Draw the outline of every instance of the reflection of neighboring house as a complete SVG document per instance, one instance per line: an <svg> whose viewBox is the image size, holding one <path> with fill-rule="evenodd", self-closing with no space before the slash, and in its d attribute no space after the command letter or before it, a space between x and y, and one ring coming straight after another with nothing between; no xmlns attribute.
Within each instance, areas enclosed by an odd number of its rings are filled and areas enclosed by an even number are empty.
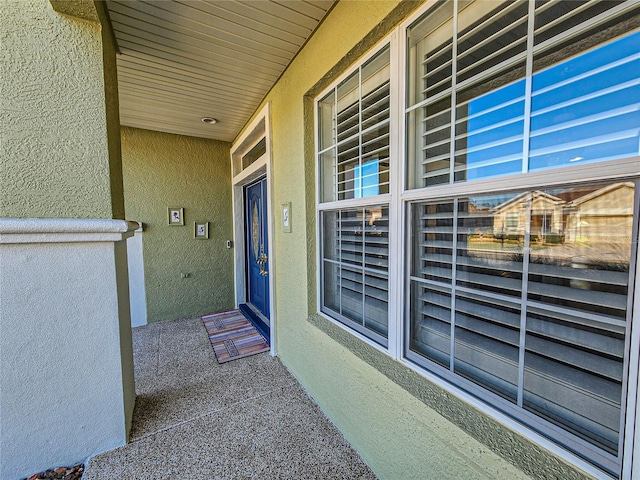
<svg viewBox="0 0 640 480"><path fill-rule="evenodd" d="M554 234L563 236L562 243L586 242L593 243L606 243L611 232L631 230L633 218L632 210L634 190L632 182L613 184L587 193L569 201L541 191L525 192L499 205L494 208L493 226L494 234L523 234L526 230L526 223L530 214L530 234L537 240L543 241L540 235ZM531 198L531 209L530 213L528 207L529 198Z"/></svg>
<svg viewBox="0 0 640 480"><path fill-rule="evenodd" d="M567 242L584 241L591 243L607 243L608 239L612 232L631 231L633 219L633 199L634 191L632 182L624 182L606 186L574 200L570 203L573 215L568 216L565 233Z"/></svg>
<svg viewBox="0 0 640 480"><path fill-rule="evenodd" d="M563 207L565 203L562 199L541 191L535 191L531 193L525 192L495 207L494 212L493 225L494 233L521 234L525 231L529 213L528 205L531 201L531 223L530 230L532 235L552 233L561 233L563 229Z"/></svg>

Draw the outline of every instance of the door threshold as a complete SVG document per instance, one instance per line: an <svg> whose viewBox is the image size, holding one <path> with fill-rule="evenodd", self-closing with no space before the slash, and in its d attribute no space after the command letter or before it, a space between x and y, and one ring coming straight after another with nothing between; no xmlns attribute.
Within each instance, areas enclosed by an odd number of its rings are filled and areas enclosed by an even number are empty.
<svg viewBox="0 0 640 480"><path fill-rule="evenodd" d="M267 341L270 345L270 334L269 319L267 318L252 305L247 303L239 304L239 309L256 328L260 333Z"/></svg>

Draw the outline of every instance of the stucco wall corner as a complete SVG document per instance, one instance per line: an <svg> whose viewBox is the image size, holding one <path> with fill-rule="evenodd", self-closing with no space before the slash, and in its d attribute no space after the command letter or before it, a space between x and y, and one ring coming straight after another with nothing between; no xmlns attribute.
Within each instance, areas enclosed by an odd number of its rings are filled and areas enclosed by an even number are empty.
<svg viewBox="0 0 640 480"><path fill-rule="evenodd" d="M105 54L102 37L104 30L98 22L81 21L55 11L48 0L3 1L0 11L0 77L3 107L0 112L0 134L2 141L2 154L0 158L0 197L0 216L18 218L40 217L83 218L106 218L123 217L122 198L111 185L118 182L117 164L119 160L118 151L110 158L106 104L112 104L105 91Z"/></svg>
<svg viewBox="0 0 640 480"><path fill-rule="evenodd" d="M54 10L59 13L95 23L99 23L100 20L96 6L93 0L49 0Z"/></svg>
<svg viewBox="0 0 640 480"><path fill-rule="evenodd" d="M233 238L233 222L231 196L230 144L212 140L124 127L121 130L124 186L127 216L144 224L141 243L141 256L144 263L144 285L147 302L147 321L152 322L174 319L234 308L233 249L226 248L226 241ZM167 207L184 207L185 226L172 226L167 223ZM204 241L194 239L194 221L210 221L210 238Z"/></svg>

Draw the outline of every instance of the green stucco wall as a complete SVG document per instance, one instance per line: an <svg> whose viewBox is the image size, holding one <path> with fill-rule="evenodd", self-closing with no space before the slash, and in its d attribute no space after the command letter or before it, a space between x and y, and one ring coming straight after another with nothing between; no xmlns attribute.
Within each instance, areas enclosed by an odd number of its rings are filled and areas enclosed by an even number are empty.
<svg viewBox="0 0 640 480"><path fill-rule="evenodd" d="M48 0L3 0L0 4L0 87L2 108L0 114L0 217L122 218L124 213L119 163L118 138L113 127L118 121L117 94L115 67L115 49L110 41L103 43L101 23L84 21L55 12Z"/></svg>
<svg viewBox="0 0 640 480"><path fill-rule="evenodd" d="M103 67L105 90L105 109L107 122L106 127L108 138L108 157L110 176L110 189L113 219L125 219L125 212L120 132L118 84L116 58L117 48L115 38L111 28L102 28L103 54ZM97 13L103 25L107 25L106 7L104 2L95 2Z"/></svg>
<svg viewBox="0 0 640 480"><path fill-rule="evenodd" d="M127 219L142 222L144 226L143 239L143 250L148 321L152 322L229 309L234 307L233 249L226 249L226 241L232 239L232 214L230 168L230 143L130 128L122 128L122 150L126 212ZM184 207L185 226L168 226L167 207ZM195 240L194 235L194 221L210 221L209 240ZM189 274L188 278L181 278L183 273Z"/></svg>
<svg viewBox="0 0 640 480"><path fill-rule="evenodd" d="M292 233L285 233L275 227L275 253L276 341L278 355L380 478L401 479L465 479L528 478L521 468L538 478L583 478L582 474L534 444L397 362L316 315L315 186L315 171L313 149L313 97L408 15L420 3L387 1L356 2L343 0L339 2L265 99L271 103L272 137L273 205L292 202Z"/></svg>

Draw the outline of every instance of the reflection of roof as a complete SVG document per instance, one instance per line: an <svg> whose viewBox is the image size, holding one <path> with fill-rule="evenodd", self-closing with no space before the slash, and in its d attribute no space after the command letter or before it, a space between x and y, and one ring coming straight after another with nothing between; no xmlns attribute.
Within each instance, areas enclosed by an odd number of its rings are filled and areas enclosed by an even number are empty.
<svg viewBox="0 0 640 480"><path fill-rule="evenodd" d="M554 192L555 195L562 200L568 203L570 203L579 198L585 195L589 194L598 190L600 188L597 186L586 187L563 189L558 192Z"/></svg>
<svg viewBox="0 0 640 480"><path fill-rule="evenodd" d="M524 192L496 206L493 210L498 213L504 210L509 208L518 203L526 203L528 199L529 192ZM550 202L556 204L562 204L566 202L562 199L542 191L537 190L537 191L532 192L532 201L535 201L537 199L542 199Z"/></svg>
<svg viewBox="0 0 640 480"><path fill-rule="evenodd" d="M565 190L557 192L553 195L539 190L532 192L532 201L539 199L545 200L555 204L568 204L572 206L576 206L588 201L616 190L623 187L630 188L634 187L633 182L621 182L607 185L601 188L595 187L591 187L575 189L569 188ZM519 203L525 204L528 199L529 192L524 192L498 205L491 210L498 213L514 206Z"/></svg>
<svg viewBox="0 0 640 480"><path fill-rule="evenodd" d="M591 192L573 200L573 205L578 205L598 197L616 190L623 187L629 188L633 188L634 186L633 182L623 182L621 183L617 183L611 184L597 190Z"/></svg>

